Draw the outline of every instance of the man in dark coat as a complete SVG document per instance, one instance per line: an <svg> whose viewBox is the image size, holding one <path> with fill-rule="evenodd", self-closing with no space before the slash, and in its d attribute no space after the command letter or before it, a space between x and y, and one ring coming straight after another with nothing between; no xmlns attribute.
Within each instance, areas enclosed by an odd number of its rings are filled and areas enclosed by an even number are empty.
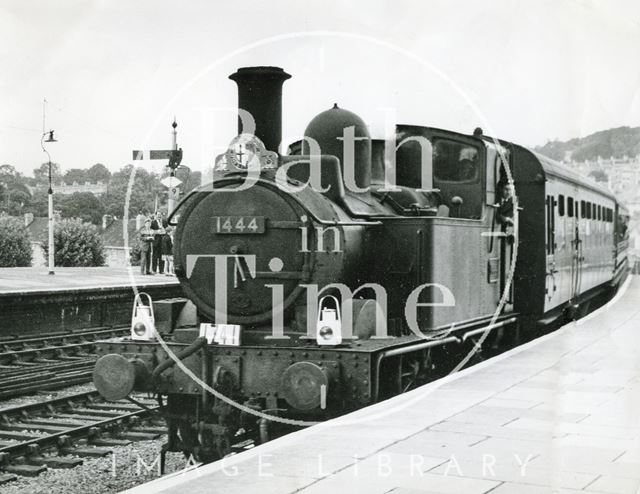
<svg viewBox="0 0 640 494"><path fill-rule="evenodd" d="M514 195L513 188L510 184L503 184L501 187L501 198L498 204L498 221L503 225L513 225L514 208L513 195Z"/></svg>
<svg viewBox="0 0 640 494"><path fill-rule="evenodd" d="M163 218L162 212L158 211L154 214L154 218L151 222L151 229L154 233L153 248L152 273L163 273L162 246L162 238L165 232L164 228L167 226L167 222Z"/></svg>

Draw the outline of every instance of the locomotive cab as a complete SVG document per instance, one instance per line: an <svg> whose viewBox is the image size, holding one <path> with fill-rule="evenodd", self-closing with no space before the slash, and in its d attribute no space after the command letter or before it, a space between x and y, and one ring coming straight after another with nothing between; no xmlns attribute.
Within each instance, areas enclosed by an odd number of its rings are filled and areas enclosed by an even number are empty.
<svg viewBox="0 0 640 494"><path fill-rule="evenodd" d="M398 125L396 135L397 148L396 155L396 167L397 185L420 190L433 196L438 206L445 206L444 212L452 217L472 219L481 219L483 212L483 200L485 188L485 174L486 152L482 140L452 132L420 126ZM426 160L431 181L425 185L424 169ZM425 160L425 146L431 155Z"/></svg>

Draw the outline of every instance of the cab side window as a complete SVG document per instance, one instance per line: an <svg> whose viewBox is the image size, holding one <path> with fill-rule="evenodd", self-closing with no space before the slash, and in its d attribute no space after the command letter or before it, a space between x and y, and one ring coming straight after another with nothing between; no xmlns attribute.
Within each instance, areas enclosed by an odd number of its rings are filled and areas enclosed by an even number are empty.
<svg viewBox="0 0 640 494"><path fill-rule="evenodd" d="M432 142L433 182L434 187L440 190L443 201L449 208L451 217L474 219L481 219L485 194L483 184L483 177L485 173L485 156L475 144L446 137L435 137Z"/></svg>
<svg viewBox="0 0 640 494"><path fill-rule="evenodd" d="M477 148L469 145L446 139L438 139L434 141L433 152L433 156L434 178L440 181L444 181L462 183L471 183L476 181L479 177L479 152Z"/></svg>

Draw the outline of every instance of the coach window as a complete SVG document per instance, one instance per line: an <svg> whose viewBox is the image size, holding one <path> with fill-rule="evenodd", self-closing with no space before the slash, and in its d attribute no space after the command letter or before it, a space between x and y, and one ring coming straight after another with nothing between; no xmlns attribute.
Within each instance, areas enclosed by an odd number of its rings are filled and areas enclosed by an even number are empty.
<svg viewBox="0 0 640 494"><path fill-rule="evenodd" d="M586 203L583 199L581 202L581 216L582 218L586 218L587 216L586 207Z"/></svg>
<svg viewBox="0 0 640 494"><path fill-rule="evenodd" d="M573 217L574 215L574 201L572 197L568 197L567 200L567 216L569 217Z"/></svg>
<svg viewBox="0 0 640 494"><path fill-rule="evenodd" d="M565 214L565 196L561 194L558 198L558 215L560 216L564 216Z"/></svg>

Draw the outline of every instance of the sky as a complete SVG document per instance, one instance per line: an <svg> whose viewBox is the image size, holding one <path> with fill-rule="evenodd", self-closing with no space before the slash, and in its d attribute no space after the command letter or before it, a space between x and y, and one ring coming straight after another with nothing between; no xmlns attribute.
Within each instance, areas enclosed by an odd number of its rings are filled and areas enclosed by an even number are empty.
<svg viewBox="0 0 640 494"><path fill-rule="evenodd" d="M86 168L100 161L114 172L130 162L133 149L169 149L171 142L170 125L175 115L178 123L178 142L184 151L183 163L200 170L210 167L235 134L236 85L226 77L241 66L278 65L293 76L283 89L283 144L300 139L309 120L335 103L362 116L374 137L384 137L385 120L444 128L469 133L481 125L486 133L532 146L554 139L566 140L616 126L640 126L640 4L633 0L473 0L314 1L178 1L0 0L0 108L0 164L10 164L26 175L47 159L40 146L45 106L45 130L54 129L58 142L46 145L52 159L65 169ZM165 162L140 161L141 166L160 172Z"/></svg>

